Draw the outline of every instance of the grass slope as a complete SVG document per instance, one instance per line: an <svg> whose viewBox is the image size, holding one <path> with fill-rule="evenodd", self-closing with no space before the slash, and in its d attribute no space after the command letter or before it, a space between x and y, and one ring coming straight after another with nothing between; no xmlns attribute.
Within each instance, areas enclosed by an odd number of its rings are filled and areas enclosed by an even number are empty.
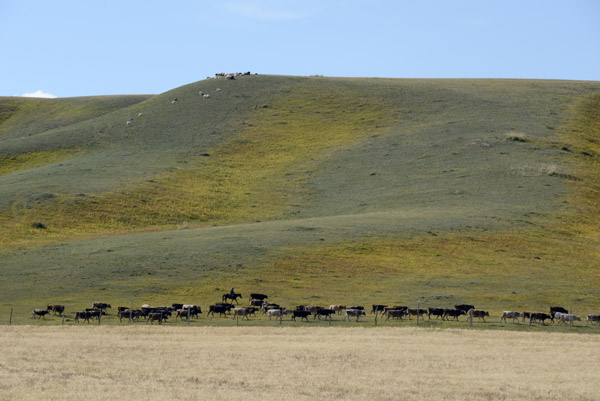
<svg viewBox="0 0 600 401"><path fill-rule="evenodd" d="M19 138L15 112L0 120L0 183L2 263L2 309L54 301L86 306L93 298L125 303L212 302L232 284L244 292L265 291L285 303L422 303L433 307L468 301L489 310L546 308L549 303L577 304L581 313L600 308L599 278L598 192L599 84L591 82L488 80L419 80L345 79L251 76L230 81L213 79L193 84L98 113L82 115L68 124ZM198 90L211 94L210 98L199 97ZM31 227L40 221L46 229Z"/></svg>

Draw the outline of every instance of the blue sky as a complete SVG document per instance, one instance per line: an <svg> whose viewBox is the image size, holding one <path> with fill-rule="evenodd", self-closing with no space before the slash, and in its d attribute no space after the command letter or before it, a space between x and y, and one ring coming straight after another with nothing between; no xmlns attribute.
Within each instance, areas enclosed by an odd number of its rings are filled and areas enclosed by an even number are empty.
<svg viewBox="0 0 600 401"><path fill-rule="evenodd" d="M265 74L411 78L516 78L600 80L600 0L543 1L359 0L215 0L209 1L165 0L0 0L0 34L2 46L0 69L0 96L20 96L37 92L60 97L119 94L156 94L211 76L216 72L252 71Z"/></svg>

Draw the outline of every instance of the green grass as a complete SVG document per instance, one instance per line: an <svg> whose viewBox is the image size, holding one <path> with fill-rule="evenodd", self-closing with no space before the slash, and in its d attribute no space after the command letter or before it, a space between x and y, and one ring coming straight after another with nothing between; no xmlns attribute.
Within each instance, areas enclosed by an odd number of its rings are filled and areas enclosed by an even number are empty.
<svg viewBox="0 0 600 401"><path fill-rule="evenodd" d="M78 150L70 149L63 149L57 150L40 151L9 156L0 155L0 175L12 173L23 170L30 169L55 163L77 157L80 152Z"/></svg>
<svg viewBox="0 0 600 401"><path fill-rule="evenodd" d="M148 96L112 96L51 99L40 99L9 97L0 97L0 140L21 139L68 126L104 115L142 101L148 98Z"/></svg>
<svg viewBox="0 0 600 401"><path fill-rule="evenodd" d="M358 141L372 134L375 129L374 122L384 123L388 118L389 110L373 105L363 106L358 91L344 90L324 95L301 89L291 91L285 98L274 101L269 107L259 109L252 118L244 121L244 127L237 136L210 150L210 157L202 156L187 160L185 166L168 173L163 173L125 190L107 192L79 198L59 197L39 208L21 211L15 218L6 217L4 227L7 238L36 238L28 227L31 220L41 220L50 228L37 236L60 237L102 232L114 232L174 225L206 223L235 223L277 218L283 216L292 203L303 202L302 193L292 201L287 198L303 189L306 173L314 170L320 161L327 159L332 153L351 146Z"/></svg>
<svg viewBox="0 0 600 401"><path fill-rule="evenodd" d="M349 304L394 303L443 307L466 302L497 315L504 309L545 311L549 304L572 305L577 314L599 313L600 253L597 221L599 188L600 84L552 81L471 80L372 80L253 76L231 82L216 80L203 81L98 114L19 140L14 109L2 120L6 139L0 143L6 173L0 176L1 275L0 313L27 305L26 310L54 301L82 307L97 301L126 304L213 303L233 285L243 293L265 292L285 305L345 303ZM211 93L211 99L199 98L198 89ZM128 128L124 122L132 115L135 122ZM31 227L36 222L44 223L45 229Z"/></svg>

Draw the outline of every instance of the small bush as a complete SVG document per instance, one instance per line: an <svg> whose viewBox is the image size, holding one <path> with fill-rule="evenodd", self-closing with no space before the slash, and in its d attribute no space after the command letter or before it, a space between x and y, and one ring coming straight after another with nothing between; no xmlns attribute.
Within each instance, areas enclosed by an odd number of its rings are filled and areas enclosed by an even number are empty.
<svg viewBox="0 0 600 401"><path fill-rule="evenodd" d="M511 133L507 133L507 140L510 141L523 142L527 142L529 141L526 136L525 134L516 132L509 132Z"/></svg>

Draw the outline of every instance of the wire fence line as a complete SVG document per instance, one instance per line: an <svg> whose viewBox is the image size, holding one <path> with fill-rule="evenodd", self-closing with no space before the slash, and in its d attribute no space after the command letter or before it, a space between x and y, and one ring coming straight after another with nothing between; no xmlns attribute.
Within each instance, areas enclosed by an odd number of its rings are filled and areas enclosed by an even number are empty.
<svg viewBox="0 0 600 401"><path fill-rule="evenodd" d="M151 325L158 324L196 326L250 326L254 325L269 326L296 325L307 324L334 325L393 326L445 327L512 328L522 329L559 328L563 329L582 328L593 331L600 331L600 315L575 315L571 312L578 309L570 305L565 319L550 317L550 312L536 312L540 314L545 313L548 318L543 320L536 319L534 307L528 312L513 312L520 314L516 317L511 315L507 318L496 313L492 314L472 309L455 317L440 317L421 307L421 302L416 302L416 315L383 313L382 311L367 311L362 315L349 317L342 312L322 317L313 315L305 319L295 319L281 312L274 320L259 312L245 318L231 314L207 316L202 312L196 317L192 317L190 308L179 320L173 315L157 321L141 316L134 316L132 312L119 317L116 312L109 311L87 319L77 316L76 312L66 310L61 313L40 309L13 308L0 315L0 325L111 325Z"/></svg>

